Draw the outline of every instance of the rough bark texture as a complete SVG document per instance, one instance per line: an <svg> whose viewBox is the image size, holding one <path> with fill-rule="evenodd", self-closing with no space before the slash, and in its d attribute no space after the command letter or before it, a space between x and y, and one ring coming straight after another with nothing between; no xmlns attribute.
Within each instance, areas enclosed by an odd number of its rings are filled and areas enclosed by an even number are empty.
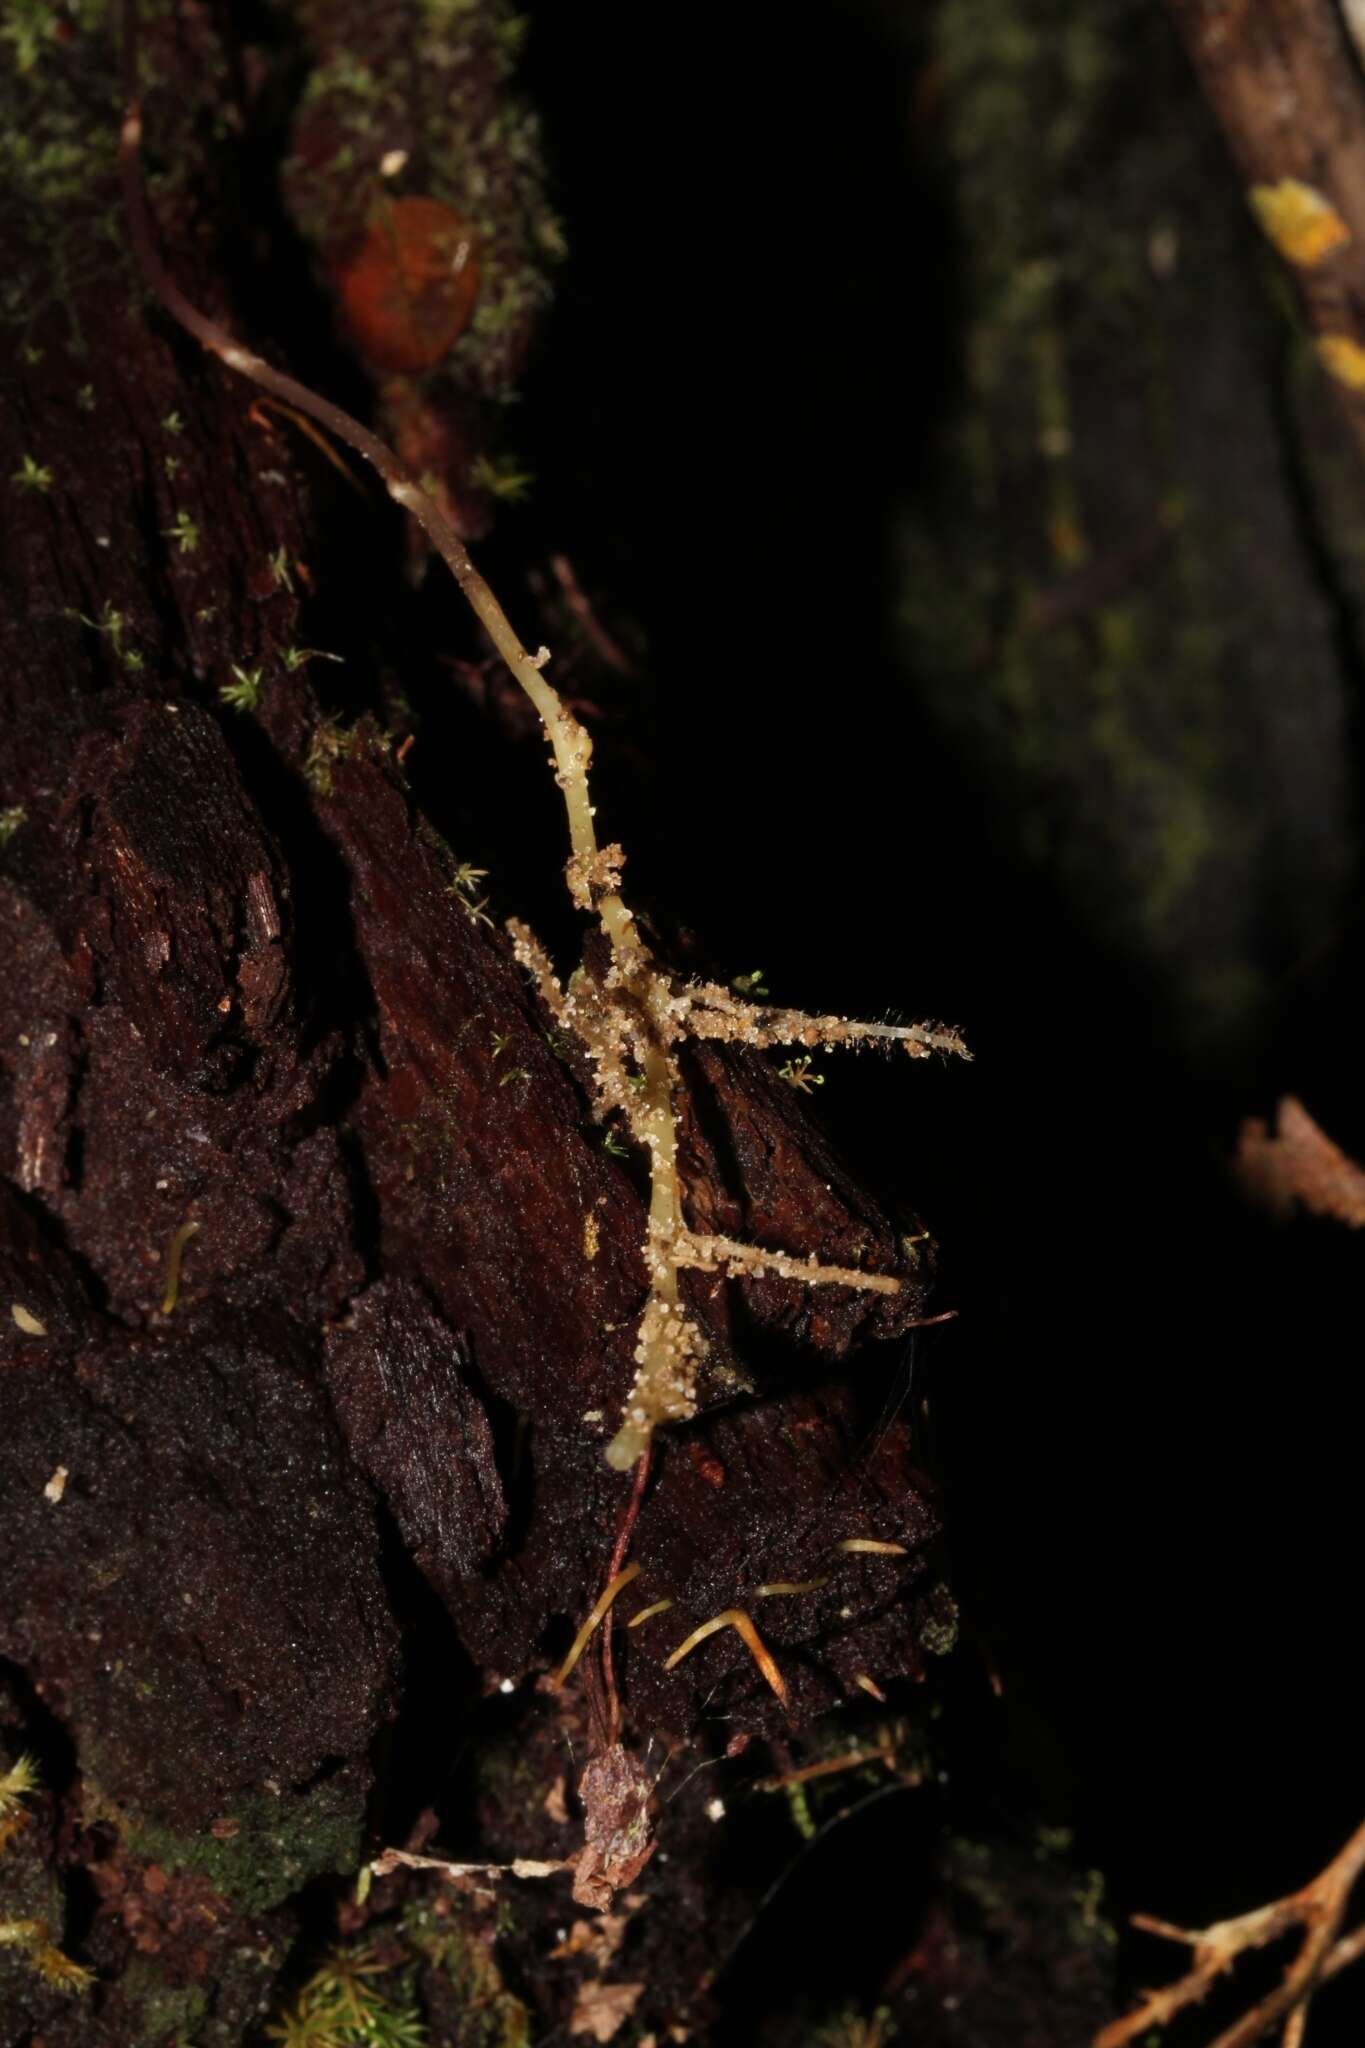
<svg viewBox="0 0 1365 2048"><path fill-rule="evenodd" d="M411 795L383 715L386 659L431 660L404 637L400 539L375 503L349 508L310 445L150 313L122 250L112 174L113 57L105 35L52 16L9 53L3 125L17 170L0 206L16 344L0 420L5 532L0 1036L5 1150L0 1722L8 1751L38 1749L47 1786L0 1866L0 1916L40 1915L97 1973L83 1997L46 1985L19 1944L0 1948L7 2043L240 2043L288 1990L279 1973L302 1925L301 1980L340 1882L393 1832L463 1831L453 1854L570 1856L581 1828L564 1804L564 1736L592 1749L578 1686L560 1703L536 1686L600 1588L627 1490L601 1457L626 1385L644 1284L642 1178L604 1149L573 1049L552 1039L500 932L456 888L457 860ZM632 1753L780 1742L870 1681L917 1679L956 1629L933 1549L940 1518L899 1419L875 1433L851 1362L922 1314L932 1263L837 1166L792 1092L755 1058L708 1051L690 1066L685 1179L696 1224L905 1276L895 1299L689 1276L686 1290L714 1345L704 1416L662 1447L636 1536L643 1600L672 1599L669 1616L617 1641L616 1671ZM223 45L197 11L152 21L147 36L156 202L171 266L234 328L272 345L262 281L295 276L303 314L271 324L327 338L327 313L262 185L281 75L310 62L306 11L267 49ZM525 231L537 177L532 131L484 60L508 24L488 10L387 10L389 42L407 25L518 142L510 194L490 143L480 246L504 267L496 377L511 377L537 297ZM370 1903L388 1960L451 2041L521 2025L490 1961L488 1912L465 1898L461 1934L440 1882L397 1876ZM701 2013L718 1928L740 1929L753 1886L709 1870L682 1830L672 1865L650 1865L637 2019ZM665 1650L766 1580L814 1580L818 1591L759 1605L790 1690L785 1716L729 1631L665 1674ZM295 130L291 196L299 209L338 71L368 105L370 43L348 51L341 8ZM475 422L495 372L456 350L425 384L381 395L411 441L416 413ZM562 2021L585 1969L544 1971L543 1923L564 1910L563 1881L516 1924L531 2005ZM431 100L366 137L418 157ZM335 672L298 651L312 638L346 656L333 712L318 703ZM323 292L350 243L318 233ZM382 616L370 642L337 640L371 603ZM464 1743L477 1758L452 1799L448 1753ZM897 1547L858 1557L833 1548L852 1535ZM469 434L445 437L454 473L468 466ZM478 656L468 628L445 621L446 643ZM329 367L364 390L341 351Z"/></svg>
<svg viewBox="0 0 1365 2048"><path fill-rule="evenodd" d="M1261 7L1238 7L1216 0L1173 0L1174 16L1197 74L1270 239L1290 266L1343 413L1358 440L1365 438L1365 95L1343 12L1327 0L1277 0Z"/></svg>
<svg viewBox="0 0 1365 2048"><path fill-rule="evenodd" d="M1359 1744L1349 1691L1325 1677L1341 1599L1295 1545L1343 1554L1358 1453L1340 1388L1360 1377L1300 1329L1357 1282L1248 1231L1217 1171L1217 1104L1255 1107L1240 1060L1319 1056L1355 1081L1357 1010L1313 998L1315 947L1349 983L1342 908L1355 855L1352 696L1365 630L1359 466L1330 382L1244 202L1246 179L1320 187L1353 234L1328 260L1354 321L1354 166L1322 141L1344 79L1295 4L1176 10L1240 161L1233 169L1170 19L1140 0L944 0L922 12L861 0L862 57L828 72L849 106L825 135L825 41L772 88L773 37L719 8L690 28L663 183L598 234L611 318L526 380L563 242L503 0L146 10L150 192L174 275L244 339L384 428L488 552L479 558L594 732L601 821L630 842L669 779L675 800L642 869L699 929L658 948L717 978L811 958L833 1005L849 972L892 1002L930 954L992 1054L884 1121L870 1061L837 1092L900 1205L894 1223L765 1059L691 1049L681 1125L688 1218L698 1229L902 1275L896 1298L684 1273L711 1351L697 1418L659 1442L613 1635L621 1742L596 1649L557 1693L549 1682L604 1582L630 1489L602 1458L633 1369L647 1177L594 1119L581 1055L542 1015L497 920L525 916L567 969L583 935L562 888L563 821L537 722L387 502L153 311L125 253L114 172L115 53L93 10L17 0L0 14L0 624L0 1780L30 1750L41 1780L0 1823L0 1935L0 2036L0 2048L256 2048L269 2024L320 2048L330 1983L456 2048L539 2039L996 2048L1086 2040L1113 2011L1103 1880L1036 1823L1072 1800L1129 1859L1115 1874L1124 1907L1282 1863L1272 1828L1247 1842L1248 1786L1277 1747L1306 1838ZM648 152L660 91L624 5L541 12L541 75L577 64L558 138L605 207ZM906 1333L931 1302L938 1253L907 1204L955 1201L983 1276L934 1408L956 1435L956 1565L997 1600L992 1644L959 1627ZM588 530L628 570L647 546L659 647L592 607L562 560ZM801 175L705 152L711 86L741 139L760 92L790 109ZM356 1873L383 1846L558 1867L547 1877ZM784 1710L733 1628L664 1663L700 1623L747 1608L788 1687ZM822 486L771 493L746 394L774 376L785 475ZM550 517L531 537L503 521L544 436ZM1313 122L1252 132L1287 63ZM663 768L643 766L642 673L664 680ZM785 308L771 344L744 322L755 264ZM34 1925L95 1977L82 1993L44 1976ZM896 125L861 193L863 111ZM679 333L690 385L661 378L656 335ZM795 646L815 704L770 693ZM888 590L874 572L882 520L901 543ZM898 603L903 667L881 643Z"/></svg>

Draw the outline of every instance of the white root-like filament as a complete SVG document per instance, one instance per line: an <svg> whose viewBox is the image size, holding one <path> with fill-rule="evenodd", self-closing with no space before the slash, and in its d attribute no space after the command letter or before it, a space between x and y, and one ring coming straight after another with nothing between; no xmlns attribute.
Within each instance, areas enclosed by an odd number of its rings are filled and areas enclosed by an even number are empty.
<svg viewBox="0 0 1365 2048"><path fill-rule="evenodd" d="M755 1246L715 1234L705 1235L682 1231L673 1244L674 1264L711 1272L722 1268L733 1277L770 1273L811 1284L843 1286L862 1291L893 1294L901 1291L902 1282L896 1276L870 1272L860 1269L819 1264L814 1255L803 1257Z"/></svg>
<svg viewBox="0 0 1365 2048"><path fill-rule="evenodd" d="M666 1597L655 1601L640 1610L629 1619L626 1624L627 1628L632 1630L639 1627L655 1616L672 1608L675 1603L672 1598Z"/></svg>

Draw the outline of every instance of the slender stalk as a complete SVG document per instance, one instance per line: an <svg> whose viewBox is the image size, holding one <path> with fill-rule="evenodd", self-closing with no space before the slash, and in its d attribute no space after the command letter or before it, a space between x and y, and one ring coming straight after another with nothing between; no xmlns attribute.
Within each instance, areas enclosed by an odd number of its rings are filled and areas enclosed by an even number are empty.
<svg viewBox="0 0 1365 2048"><path fill-rule="evenodd" d="M790 1272L812 1284L837 1284L885 1293L899 1291L901 1280L743 1248L723 1239L688 1238L678 1166L676 1045L686 1038L715 1038L764 1047L790 1043L835 1045L872 1040L901 1043L913 1057L940 1051L969 1056L957 1033L923 1025L871 1025L746 1004L719 986L682 987L652 959L620 890L621 849L598 845L588 779L592 740L545 676L548 650L528 653L454 526L384 441L339 407L243 346L185 296L162 261L142 182L137 0L123 0L122 58L125 106L119 152L130 240L146 282L170 316L220 361L351 449L374 469L392 500L413 516L451 572L507 669L536 708L550 743L567 819L571 852L565 875L575 904L596 916L609 944L612 964L605 975L583 974L562 991L542 950L526 930L509 921L516 956L533 976L557 1020L577 1033L594 1065L599 1109L619 1113L649 1157L651 1187L644 1256L649 1290L634 1355L637 1371L606 1460L617 1471L639 1467L657 1427L695 1413L697 1369L707 1346L680 1299L679 1266L715 1260L731 1272Z"/></svg>

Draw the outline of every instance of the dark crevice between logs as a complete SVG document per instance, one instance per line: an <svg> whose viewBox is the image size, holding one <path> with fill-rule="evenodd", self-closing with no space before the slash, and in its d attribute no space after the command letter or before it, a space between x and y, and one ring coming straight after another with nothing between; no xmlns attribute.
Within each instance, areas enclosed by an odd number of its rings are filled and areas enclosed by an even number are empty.
<svg viewBox="0 0 1365 2048"><path fill-rule="evenodd" d="M424 1811L434 1809L441 1823L441 1840L459 1842L462 1855L468 1838L469 1802L456 1793L458 1759L470 1713L479 1699L478 1675L439 1596L416 1564L391 1513L377 1497L376 1516L380 1539L379 1566L401 1637L398 1705L392 1719L378 1732L371 1750L374 1786L367 1817L367 1834L376 1847L407 1844Z"/></svg>
<svg viewBox="0 0 1365 2048"><path fill-rule="evenodd" d="M72 1735L62 1718L42 1696L21 1666L0 1656L0 1726L15 1752L34 1757L43 1794L39 1824L47 1837L46 1849L59 1883L63 1904L60 1940L67 1953L82 1957L99 1906L99 1895L81 1855L79 1842L80 1762Z"/></svg>

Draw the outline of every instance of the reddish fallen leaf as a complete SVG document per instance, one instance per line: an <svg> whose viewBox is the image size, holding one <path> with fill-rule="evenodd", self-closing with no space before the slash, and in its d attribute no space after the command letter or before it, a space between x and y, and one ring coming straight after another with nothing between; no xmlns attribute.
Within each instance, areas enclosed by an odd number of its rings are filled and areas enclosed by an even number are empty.
<svg viewBox="0 0 1365 2048"><path fill-rule="evenodd" d="M560 1774L550 1787L543 1802L543 1810L551 1820L561 1825L567 1824L569 1817L566 1795L566 1781L564 1775Z"/></svg>
<svg viewBox="0 0 1365 2048"><path fill-rule="evenodd" d="M605 1968L622 1941L628 1922L628 1915L604 1913L592 1921L576 1920L567 1934L550 1952L552 1959L587 1957L597 1969Z"/></svg>
<svg viewBox="0 0 1365 2048"><path fill-rule="evenodd" d="M610 1906L616 1889L634 1881L654 1851L648 1808L654 1785L641 1761L617 1743L587 1764L578 1789L584 1812L585 1847L578 1856L572 1891L576 1903L601 1910Z"/></svg>
<svg viewBox="0 0 1365 2048"><path fill-rule="evenodd" d="M597 2042L604 2043L610 2040L630 2015L644 1989L643 1983L611 1985L593 1982L580 1987L570 2021L569 2032L575 2035L589 2035Z"/></svg>
<svg viewBox="0 0 1365 2048"><path fill-rule="evenodd" d="M338 283L346 322L363 355L378 368L409 373L430 369L442 360L469 323L481 278L471 228L455 211L430 198L412 196L382 203L375 213L359 251L342 270Z"/></svg>
<svg viewBox="0 0 1365 2048"><path fill-rule="evenodd" d="M1248 1198L1278 1215L1288 1216L1297 1204L1313 1214L1330 1217L1351 1227L1365 1226L1365 1171L1327 1137L1297 1099L1287 1095L1278 1104L1274 1136L1263 1119L1246 1119L1240 1127L1233 1168Z"/></svg>

